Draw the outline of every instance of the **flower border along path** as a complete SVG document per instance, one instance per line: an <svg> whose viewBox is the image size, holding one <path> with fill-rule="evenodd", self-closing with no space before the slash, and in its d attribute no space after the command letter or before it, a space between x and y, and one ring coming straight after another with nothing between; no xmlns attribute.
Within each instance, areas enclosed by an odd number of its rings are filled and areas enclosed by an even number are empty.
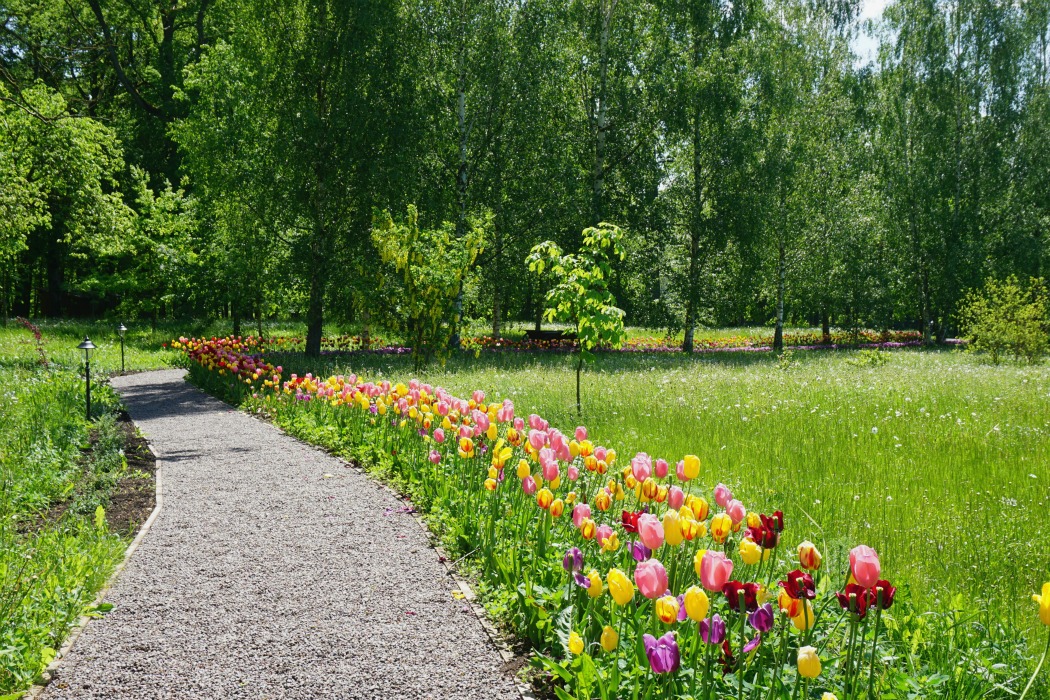
<svg viewBox="0 0 1050 700"><path fill-rule="evenodd" d="M362 473L185 384L181 370L145 373L114 380L129 410L165 465L164 508L106 597L114 609L85 629L45 692L44 698L519 698L514 682L502 671L503 661L468 605L452 596L453 584L423 532L393 494Z"/></svg>

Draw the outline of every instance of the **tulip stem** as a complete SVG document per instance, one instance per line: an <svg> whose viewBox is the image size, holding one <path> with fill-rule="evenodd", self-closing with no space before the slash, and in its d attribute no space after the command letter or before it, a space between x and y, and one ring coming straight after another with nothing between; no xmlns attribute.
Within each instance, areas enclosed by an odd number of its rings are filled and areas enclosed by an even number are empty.
<svg viewBox="0 0 1050 700"><path fill-rule="evenodd" d="M1032 686L1041 669L1042 666L1045 661L1050 650L1050 633L1048 633L1047 640L1047 644L1034 672L1020 696L1019 700L1023 700Z"/></svg>
<svg viewBox="0 0 1050 700"><path fill-rule="evenodd" d="M746 628L746 621L747 617L744 611L745 607L745 603L741 602L741 610L740 614L741 618L740 629L740 646L738 650L737 667L736 671L738 684L738 700L743 700L743 667L744 661L743 652L743 648L745 644Z"/></svg>
<svg viewBox="0 0 1050 700"><path fill-rule="evenodd" d="M883 593L881 589L877 591L877 605L875 619L874 635L869 668L868 689L868 696L869 700L874 700L874 684L875 662L877 651L877 644L880 627L880 623L882 607L882 597Z"/></svg>

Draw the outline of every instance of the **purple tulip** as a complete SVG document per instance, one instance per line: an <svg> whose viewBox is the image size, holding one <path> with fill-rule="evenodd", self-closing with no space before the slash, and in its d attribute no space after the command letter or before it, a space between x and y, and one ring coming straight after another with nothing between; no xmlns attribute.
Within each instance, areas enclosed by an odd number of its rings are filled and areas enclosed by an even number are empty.
<svg viewBox="0 0 1050 700"><path fill-rule="evenodd" d="M747 642L743 648L742 653L745 655L749 653L758 647L761 643L761 634L757 634L754 638Z"/></svg>
<svg viewBox="0 0 1050 700"><path fill-rule="evenodd" d="M748 619L751 626L759 632L762 633L770 631L774 623L774 613L771 603L766 603L750 614Z"/></svg>
<svg viewBox="0 0 1050 700"><path fill-rule="evenodd" d="M643 638L646 654L649 660L653 672L659 674L673 672L679 669L680 663L680 652L673 632L668 632L658 639L646 633Z"/></svg>
<svg viewBox="0 0 1050 700"><path fill-rule="evenodd" d="M563 567L565 571L571 573L583 568L583 553L579 548L573 547L566 552L563 559Z"/></svg>
<svg viewBox="0 0 1050 700"><path fill-rule="evenodd" d="M677 619L678 623L684 622L688 617L688 616L684 600L685 600L684 594L680 594L677 598L679 607L679 611Z"/></svg>
<svg viewBox="0 0 1050 700"><path fill-rule="evenodd" d="M638 562L642 562L648 560L652 555L652 550L639 541L636 541L631 544L631 552L634 559Z"/></svg>
<svg viewBox="0 0 1050 700"><path fill-rule="evenodd" d="M720 644L724 641L726 632L726 625L718 613L709 619L702 620L699 624L701 637L704 642L715 645Z"/></svg>

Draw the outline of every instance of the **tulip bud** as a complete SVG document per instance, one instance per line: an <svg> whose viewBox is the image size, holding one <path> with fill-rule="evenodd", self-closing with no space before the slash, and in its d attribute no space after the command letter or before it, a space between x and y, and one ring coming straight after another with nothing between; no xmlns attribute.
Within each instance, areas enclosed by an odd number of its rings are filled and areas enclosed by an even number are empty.
<svg viewBox="0 0 1050 700"><path fill-rule="evenodd" d="M811 646L804 646L799 649L798 654L797 663L799 674L804 677L810 679L818 677L821 671L821 663L816 649Z"/></svg>
<svg viewBox="0 0 1050 700"><path fill-rule="evenodd" d="M705 619L709 611L709 599L706 593L700 588L696 586L692 586L686 591L684 601L687 614L689 618L695 621L699 621Z"/></svg>
<svg viewBox="0 0 1050 700"><path fill-rule="evenodd" d="M619 640L619 636L615 629L610 626L606 625L603 629L600 639L601 647L607 652L612 652L617 648Z"/></svg>

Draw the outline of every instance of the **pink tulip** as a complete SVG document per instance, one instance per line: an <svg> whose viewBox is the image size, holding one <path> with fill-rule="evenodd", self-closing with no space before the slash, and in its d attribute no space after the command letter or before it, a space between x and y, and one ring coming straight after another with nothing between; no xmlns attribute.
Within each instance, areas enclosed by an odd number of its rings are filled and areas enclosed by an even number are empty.
<svg viewBox="0 0 1050 700"><path fill-rule="evenodd" d="M522 481L522 487L524 492L529 495L533 495L537 490L537 485L535 481L531 475L526 477Z"/></svg>
<svg viewBox="0 0 1050 700"><path fill-rule="evenodd" d="M679 486L673 486L669 489L668 496L668 503L670 508L674 510L678 510L683 506L685 498L685 493Z"/></svg>
<svg viewBox="0 0 1050 700"><path fill-rule="evenodd" d="M667 476L669 467L668 463L663 458L656 460L654 464L654 472L657 478L663 478Z"/></svg>
<svg viewBox="0 0 1050 700"><path fill-rule="evenodd" d="M735 525L741 523L747 515L747 511L742 502L736 499L732 499L726 506L726 511Z"/></svg>
<svg viewBox="0 0 1050 700"><path fill-rule="evenodd" d="M520 417L515 417L513 424L515 429L519 432L523 431L525 424L524 419Z"/></svg>
<svg viewBox="0 0 1050 700"><path fill-rule="evenodd" d="M874 549L864 545L860 545L851 550L849 555L851 571L858 584L865 588L872 588L878 580L881 570L879 558Z"/></svg>
<svg viewBox="0 0 1050 700"><path fill-rule="evenodd" d="M639 591L647 598L655 599L663 595L668 589L668 577L665 567L656 559L649 559L638 564L634 574L634 579Z"/></svg>
<svg viewBox="0 0 1050 700"><path fill-rule="evenodd" d="M436 413L441 417L447 416L450 410L450 406L447 402L443 401L439 401L436 405Z"/></svg>
<svg viewBox="0 0 1050 700"><path fill-rule="evenodd" d="M684 468L684 460L679 460L676 465L676 475L680 481L688 481L688 478L685 473Z"/></svg>
<svg viewBox="0 0 1050 700"><path fill-rule="evenodd" d="M584 503L582 503L575 506L572 513L572 520L575 527L579 528L582 521L586 518L590 518L591 514L591 509L589 505Z"/></svg>
<svg viewBox="0 0 1050 700"><path fill-rule="evenodd" d="M720 482L714 489L714 498L717 504L725 509L729 501L733 499L733 495L729 488Z"/></svg>
<svg viewBox="0 0 1050 700"><path fill-rule="evenodd" d="M538 451L546 445L547 439L547 435L545 432L537 430L530 430L528 438L531 446Z"/></svg>
<svg viewBox="0 0 1050 700"><path fill-rule="evenodd" d="M721 592L731 575L734 566L732 561L726 557L724 553L708 549L704 554L701 563L701 582L706 589L713 592Z"/></svg>
<svg viewBox="0 0 1050 700"><path fill-rule="evenodd" d="M586 440L588 435L586 427L582 426L578 426L575 430L574 435L575 439L579 442Z"/></svg>
<svg viewBox="0 0 1050 700"><path fill-rule="evenodd" d="M644 545L650 549L655 550L662 546L664 539L664 531L662 523L656 516L649 513L644 513L638 519L638 531L639 537Z"/></svg>
<svg viewBox="0 0 1050 700"><path fill-rule="evenodd" d="M431 450L429 455L429 459L434 465L438 464L441 460L441 454L436 450Z"/></svg>
<svg viewBox="0 0 1050 700"><path fill-rule="evenodd" d="M579 477L579 469L574 465L570 465L567 470L567 475L570 481L576 481Z"/></svg>
<svg viewBox="0 0 1050 700"><path fill-rule="evenodd" d="M474 430L472 426L465 425L461 425L459 429L459 437L464 438L469 438L474 436Z"/></svg>
<svg viewBox="0 0 1050 700"><path fill-rule="evenodd" d="M557 461L552 460L542 465L542 475L545 481L552 481L559 477L560 471Z"/></svg>
<svg viewBox="0 0 1050 700"><path fill-rule="evenodd" d="M445 433L443 429L439 427L434 430L433 436L435 441L440 444L444 442L445 438Z"/></svg>
<svg viewBox="0 0 1050 700"><path fill-rule="evenodd" d="M490 425L490 420L487 414L475 409L472 414L472 417L480 433L486 431Z"/></svg>
<svg viewBox="0 0 1050 700"><path fill-rule="evenodd" d="M507 399L502 406L497 412L497 420L502 423L510 422L514 417L514 408L512 403Z"/></svg>
<svg viewBox="0 0 1050 700"><path fill-rule="evenodd" d="M613 533L613 528L605 523L597 528L596 533L596 538L599 546L603 545L606 539L608 539Z"/></svg>
<svg viewBox="0 0 1050 700"><path fill-rule="evenodd" d="M639 452L631 461L632 472L637 481L643 482L652 475L652 460L645 452Z"/></svg>
<svg viewBox="0 0 1050 700"><path fill-rule="evenodd" d="M476 404L480 404L484 402L485 397L485 393L481 390L475 390L472 395L473 400Z"/></svg>
<svg viewBox="0 0 1050 700"><path fill-rule="evenodd" d="M603 446L598 446L594 448L593 456L598 460L603 461L607 459L608 453L607 449Z"/></svg>
<svg viewBox="0 0 1050 700"><path fill-rule="evenodd" d="M530 428L541 431L545 431L549 428L549 423L536 414L530 414L528 420Z"/></svg>

